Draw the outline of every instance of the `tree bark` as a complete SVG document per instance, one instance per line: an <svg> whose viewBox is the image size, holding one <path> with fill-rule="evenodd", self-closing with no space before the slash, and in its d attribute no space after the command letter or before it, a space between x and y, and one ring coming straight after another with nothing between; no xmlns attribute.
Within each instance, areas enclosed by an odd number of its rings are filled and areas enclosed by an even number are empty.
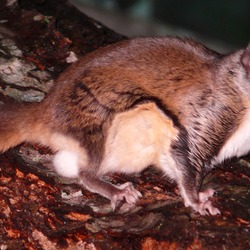
<svg viewBox="0 0 250 250"><path fill-rule="evenodd" d="M218 193L213 199L222 212L222 216L210 217L203 217L192 212L189 208L185 208L180 198L176 185L168 180L160 173L151 168L136 176L110 175L105 178L117 184L130 180L143 195L135 207L127 211L124 208L114 212L111 209L109 201L97 195L81 189L71 180L59 177L54 171L50 161L52 156L50 150L36 145L27 145L23 144L5 153L0 155L0 249L122 249L250 249L250 202L249 186L250 174L249 158L231 161L218 168L206 177L204 185L214 186ZM64 0L6 1L0 0L0 101L5 102L12 98L22 101L41 101L54 83L56 76L79 57L97 48L127 38L115 33L103 25L79 12Z"/></svg>

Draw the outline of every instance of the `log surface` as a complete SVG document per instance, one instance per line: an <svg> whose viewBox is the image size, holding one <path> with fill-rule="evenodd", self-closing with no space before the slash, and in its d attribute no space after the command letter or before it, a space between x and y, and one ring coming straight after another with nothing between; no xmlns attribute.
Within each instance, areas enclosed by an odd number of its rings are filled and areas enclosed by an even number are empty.
<svg viewBox="0 0 250 250"><path fill-rule="evenodd" d="M165 178L161 173L150 167L142 173L134 176L110 175L105 178L114 183L133 182L135 186L144 196L129 212L124 207L113 213L108 200L90 192L83 190L72 181L56 175L50 161L52 156L50 150L34 145L27 145L23 144L0 155L0 249L44 249L48 250L61 249L195 249L250 249L250 195L249 191L250 177L250 158L246 157L239 160L233 160L224 164L207 175L203 187L210 186L217 190L217 195L212 199L214 204L223 212L220 216L201 216L184 207L176 185ZM56 76L77 58L97 48L126 38L112 31L98 22L80 13L73 7L63 0L4 1L0 0L0 101L4 102L12 98L22 101L38 101L42 100L51 87Z"/></svg>

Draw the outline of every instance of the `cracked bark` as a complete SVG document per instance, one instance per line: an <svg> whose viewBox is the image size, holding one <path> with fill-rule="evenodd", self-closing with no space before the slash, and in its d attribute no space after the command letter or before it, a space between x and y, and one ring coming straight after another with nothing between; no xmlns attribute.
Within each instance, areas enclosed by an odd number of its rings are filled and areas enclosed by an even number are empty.
<svg viewBox="0 0 250 250"><path fill-rule="evenodd" d="M219 193L212 199L222 212L222 216L208 217L203 217L194 213L189 209L184 207L175 184L165 179L162 174L150 168L139 175L133 176L112 175L105 177L114 183L133 182L138 190L144 195L132 210L125 212L118 211L112 212L109 203L106 199L79 188L73 181L57 176L53 170L50 160L51 152L46 148L42 148L36 145L22 145L0 155L0 249L187 249L250 249L250 225L250 197L249 190L250 170L249 157L230 161L210 173L206 178L203 186L213 186ZM80 13L63 0L39 1L0 1L0 101L4 102L12 97L22 101L40 101L50 89L56 76L67 67L69 62L99 47L126 38L113 32L96 21Z"/></svg>

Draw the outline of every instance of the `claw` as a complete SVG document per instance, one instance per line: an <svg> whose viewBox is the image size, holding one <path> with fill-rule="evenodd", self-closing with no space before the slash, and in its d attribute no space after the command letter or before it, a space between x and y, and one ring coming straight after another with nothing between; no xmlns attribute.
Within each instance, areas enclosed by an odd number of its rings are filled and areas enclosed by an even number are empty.
<svg viewBox="0 0 250 250"><path fill-rule="evenodd" d="M117 195L114 195L111 200L111 207L113 211L115 210L118 199Z"/></svg>

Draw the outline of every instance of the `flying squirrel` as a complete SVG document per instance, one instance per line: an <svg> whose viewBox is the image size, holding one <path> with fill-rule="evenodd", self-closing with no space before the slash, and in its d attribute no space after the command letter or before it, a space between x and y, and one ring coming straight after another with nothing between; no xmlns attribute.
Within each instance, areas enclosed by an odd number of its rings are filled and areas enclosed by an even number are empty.
<svg viewBox="0 0 250 250"><path fill-rule="evenodd" d="M23 142L36 143L50 147L55 153L53 161L56 172L64 177L76 178L81 186L110 200L113 210L121 200L132 205L142 196L130 182L120 185L115 185L101 179L105 174L115 172L130 174L140 172L152 164L166 175L177 182L184 204L202 215L217 215L221 211L212 205L210 198L214 193L213 189L201 190L202 180L209 169L229 158L242 156L250 152L250 42L247 48L227 55L221 55L192 40L169 37L163 38L136 38L122 41L91 52L69 67L58 77L53 88L41 103L16 103L0 105L0 151L3 152Z"/></svg>

